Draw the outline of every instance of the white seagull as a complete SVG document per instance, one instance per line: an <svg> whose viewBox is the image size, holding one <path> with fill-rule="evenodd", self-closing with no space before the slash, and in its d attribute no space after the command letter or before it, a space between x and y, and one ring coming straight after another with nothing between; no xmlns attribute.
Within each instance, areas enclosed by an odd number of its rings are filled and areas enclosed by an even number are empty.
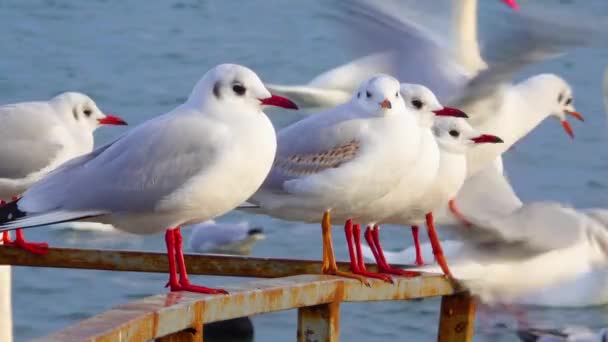
<svg viewBox="0 0 608 342"><path fill-rule="evenodd" d="M593 209L577 210L556 202L532 202L523 205L512 213L490 219L486 217L478 221L473 217L466 216L473 224L456 232L461 241L445 241L447 257L451 259L450 268L455 278L460 281L483 301L489 304L524 304L563 307L578 307L608 303L606 287L608 280L606 268L608 264L608 210ZM409 249L402 252L385 254L388 261L398 263L406 260L405 254L413 252ZM425 266L416 270L435 272L441 271L435 266ZM525 274L525 277L515 277L514 274Z"/></svg>
<svg viewBox="0 0 608 342"><path fill-rule="evenodd" d="M197 252L202 253L208 252L212 253L233 254L246 255L250 254L253 246L256 242L265 238L262 227L252 227L249 223L245 221L237 223L218 223L213 220L209 220L202 223L191 226L192 232L189 242L191 249Z"/></svg>
<svg viewBox="0 0 608 342"><path fill-rule="evenodd" d="M169 112L148 121L134 128L115 141L81 157L71 160L28 189L20 199L0 208L0 230L32 227L67 221L84 220L110 224L120 230L137 234L157 233L165 230L169 267L169 284L171 291L183 290L204 293L225 293L225 291L189 284L182 248L180 226L197 223L224 214L244 201L261 185L272 165L276 148L276 135L270 120L262 111L264 104L296 109L294 102L270 94L256 74L246 67L230 64L222 64L208 71L195 86L186 102Z"/></svg>
<svg viewBox="0 0 608 342"><path fill-rule="evenodd" d="M322 273L356 278L366 283L365 278L337 270L331 239L331 220L342 222L354 215L370 202L388 193L398 182L402 175L416 160L421 139L421 132L417 119L412 111L407 109L401 96L399 82L390 76L380 75L371 78L362 83L349 102L329 110L305 118L279 131L277 156L272 169L264 184L248 202L258 204L262 213L289 220L312 222L318 221L322 213L323 257Z"/></svg>
<svg viewBox="0 0 608 342"><path fill-rule="evenodd" d="M425 5L437 5L437 1L395 6L386 11L398 15L397 20L387 16L380 8L387 5L386 1L382 3L366 4L345 1L340 10L349 14L340 13L340 18L354 14L355 20L348 20L349 30L354 29L353 42L357 56L362 52L371 54L322 73L305 85L289 85L269 84L268 87L274 92L290 97L303 108L331 107L346 102L359 83L376 73L385 73L398 76L401 81L429 86L440 99L444 102L469 79L488 66L481 56L477 35L477 0L452 0L452 4L442 4L441 12L451 9L451 24L446 32L437 32L429 29L429 14L433 9L420 9ZM387 21L379 26L391 26L398 31L390 33L390 37L396 37L402 42L407 42L407 46L392 46L391 49L399 49L397 53L384 51L386 46L377 47L370 40L377 39L376 33L362 30L360 25L368 24L379 13L378 21ZM514 9L518 8L517 3L513 0L502 1ZM408 49L405 59L399 59L404 52L400 49ZM429 63L428 67L420 67L419 63ZM419 21L428 24L420 26Z"/></svg>
<svg viewBox="0 0 608 342"><path fill-rule="evenodd" d="M89 96L74 92L65 92L54 97L48 101L27 102L8 104L0 106L0 134L3 142L0 146L0 200L5 201L20 195L33 184L55 169L64 162L92 151L94 144L93 132L102 125L127 125L125 121L118 117L103 113ZM7 231L3 235L3 243L20 247L37 254L46 254L48 245L44 243L29 243L25 241L21 230L17 230L16 240L11 241Z"/></svg>

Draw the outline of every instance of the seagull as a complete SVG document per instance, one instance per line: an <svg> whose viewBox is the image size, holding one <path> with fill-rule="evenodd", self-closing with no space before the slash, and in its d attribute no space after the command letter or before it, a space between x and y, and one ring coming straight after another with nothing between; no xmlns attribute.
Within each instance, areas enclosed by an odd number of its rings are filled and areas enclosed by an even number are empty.
<svg viewBox="0 0 608 342"><path fill-rule="evenodd" d="M392 77L385 75L377 75L363 82L351 97L350 101L331 109L307 117L279 131L277 155L273 167L263 185L247 202L260 206L255 211L287 220L311 222L317 222L322 213L323 258L322 273L359 279L366 285L368 281L362 276L337 270L331 239L331 221L343 222L356 214L370 202L388 193L398 182L401 177L416 160L421 139L421 131L415 114L406 108L400 92L400 83Z"/></svg>
<svg viewBox="0 0 608 342"><path fill-rule="evenodd" d="M560 121L566 133L573 138L573 132L567 118L571 117L583 121L582 115L575 110L572 89L564 79L555 74L538 74L517 83L512 81L516 74L526 66L553 57L572 48L596 44L602 40L599 30L583 23L571 24L557 16L538 17L518 15L512 16L510 29L489 40L485 50L500 56L490 63L478 62L466 67L458 55L445 53L450 44L417 21L408 12L414 7L392 2L374 2L366 0L355 0L343 6L348 15L344 16L349 25L349 32L356 41L356 50L370 50L375 53L366 57L364 65L357 66L370 73L388 69L401 80L415 79L432 88L442 102L462 110L470 116L470 123L478 131L501 137L505 143L471 149L467 155L467 176L472 176L491 163L502 163L498 158L511 146L526 135L547 117L555 117ZM448 202L450 216L460 217L457 198ZM397 36L402 40L402 44L395 44L394 40L387 41L386 36ZM479 51L475 50L463 53L470 56L480 56ZM433 61L418 66L417 60ZM437 217L438 224L450 218ZM471 57L466 60L472 61L477 59Z"/></svg>
<svg viewBox="0 0 608 342"><path fill-rule="evenodd" d="M246 255L250 254L253 246L256 242L265 238L262 227L252 227L249 223L245 221L237 223L218 223L213 220L209 220L202 223L198 224L192 226L193 230L191 235L189 244L192 250L201 253L209 252L214 253L233 254Z"/></svg>
<svg viewBox="0 0 608 342"><path fill-rule="evenodd" d="M418 225L425 222L435 258L446 276L452 276L446 261L435 230L432 212L443 203L448 201L461 187L466 177L466 152L473 146L489 143L502 143L501 138L492 135L482 134L473 129L464 118L450 117L437 117L434 122L432 131L434 142L430 144L432 148L438 151L439 158L437 162L436 172L429 183L418 191L408 191L416 185L415 181L420 177L411 177L410 182L402 182L387 198L396 202L398 206L392 205L392 214L381 219L381 223L404 224L412 225L412 231L416 246L419 246L418 233ZM368 226L365 236L380 270L387 273L400 274L399 270L391 267L384 256L379 238L379 225L375 224ZM419 248L416 252L416 258L418 265L423 263ZM421 168L418 173L424 172Z"/></svg>
<svg viewBox="0 0 608 342"><path fill-rule="evenodd" d="M240 65L221 64L208 71L197 83L186 101L171 111L137 126L113 142L65 163L49 175L30 187L21 198L0 208L0 231L10 230L20 227L28 228L62 222L81 220L111 224L119 230L136 234L158 233L164 230L169 264L169 281L167 285L173 291L187 291L213 294L227 291L190 284L187 274L182 247L181 225L194 224L226 213L248 198L261 185L272 165L276 148L276 135L270 120L262 111L264 104L295 109L295 104L288 99L271 94L252 70Z"/></svg>
<svg viewBox="0 0 608 342"><path fill-rule="evenodd" d="M75 92L65 92L45 101L13 103L0 106L0 134L2 141L0 148L0 200L5 201L21 194L33 184L51 172L64 162L92 151L94 144L93 132L102 125L127 125L123 119L109 114L104 114L90 97L84 94ZM16 238L13 242L7 232L3 233L3 244L16 246L37 254L46 254L49 246L45 243L30 243L25 241L22 231L17 229Z"/></svg>
<svg viewBox="0 0 608 342"><path fill-rule="evenodd" d="M410 49L406 46L399 47L409 49L407 57L412 63L400 63L399 68L395 68L395 59L400 55L371 49L372 54L360 58L322 73L305 85L291 85L269 84L271 91L290 97L303 108L322 108L335 106L347 101L360 82L376 73L384 73L397 75L399 79L411 83L429 86L439 97L444 102L469 79L488 66L481 56L477 36L477 0L452 0L453 12L448 21L452 22L449 32L437 34L414 22L414 18L429 18L427 11L412 12L412 8L421 7L419 2L414 6L393 9L402 16L414 12L401 22L393 23L398 31L398 37L417 49ZM375 1L373 6L356 2L345 2L344 6L361 7L355 17L360 17L362 23L369 22L378 11L379 4ZM371 44L366 40L378 39L365 31L361 32L360 21L347 21L357 33L352 35L355 40L355 52L359 54L361 45ZM513 0L502 0L512 8L518 9L517 3ZM395 21L381 12L379 20L389 19L388 24ZM419 68L418 63L429 63L429 67ZM361 14L369 12L369 17ZM453 37L448 42L445 37ZM365 54L370 49L363 49Z"/></svg>
<svg viewBox="0 0 608 342"><path fill-rule="evenodd" d="M585 327L572 326L558 329L529 328L517 330L517 334L521 341L526 342L603 342L608 341L608 328L603 328L598 331L597 332Z"/></svg>

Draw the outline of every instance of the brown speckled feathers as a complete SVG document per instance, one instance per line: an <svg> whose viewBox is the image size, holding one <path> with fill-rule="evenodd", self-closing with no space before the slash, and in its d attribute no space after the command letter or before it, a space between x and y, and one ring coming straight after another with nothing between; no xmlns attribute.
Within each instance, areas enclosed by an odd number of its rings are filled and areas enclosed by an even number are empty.
<svg viewBox="0 0 608 342"><path fill-rule="evenodd" d="M350 161L356 157L360 148L360 143L354 140L345 144L326 151L321 153L311 154L296 154L285 157L281 157L277 156L274 167L278 168L285 176L304 176L320 172L330 168L335 168L346 162Z"/></svg>

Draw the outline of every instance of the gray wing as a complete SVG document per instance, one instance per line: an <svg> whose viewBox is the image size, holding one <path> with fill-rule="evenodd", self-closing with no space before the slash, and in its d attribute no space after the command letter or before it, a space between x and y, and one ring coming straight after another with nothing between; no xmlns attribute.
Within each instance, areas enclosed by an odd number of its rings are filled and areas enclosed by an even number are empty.
<svg viewBox="0 0 608 342"><path fill-rule="evenodd" d="M137 127L112 143L98 149L91 153L68 162L28 189L19 203L19 207L27 212L42 213L51 211L74 212L142 212L154 210L158 202L185 183L194 176L203 172L213 161L216 156L215 140L226 138L218 136L217 130L210 129L203 119L195 116L176 115L163 115Z"/></svg>
<svg viewBox="0 0 608 342"><path fill-rule="evenodd" d="M349 119L356 119L356 112L351 111L352 106L348 103L305 118L279 131L277 135L277 151L273 166L263 185L263 188L283 191L283 184L288 180L312 175L328 169L335 168L342 164L352 160L357 156L360 149L360 142L352 138L357 133L346 129Z"/></svg>
<svg viewBox="0 0 608 342"><path fill-rule="evenodd" d="M58 124L54 114L47 112L51 109L47 104L34 102L14 105L0 106L0 136L2 140L0 147L0 178L18 179L39 171L51 163L51 162L63 148L63 144L51 135L50 131Z"/></svg>
<svg viewBox="0 0 608 342"><path fill-rule="evenodd" d="M531 250L544 251L567 247L586 237L587 231L598 224L581 212L557 202L532 202L525 204L510 214L483 222L473 221L475 225L465 232L465 239L481 242L520 243Z"/></svg>
<svg viewBox="0 0 608 342"><path fill-rule="evenodd" d="M557 14L543 13L543 17L531 14L507 15L507 25L508 29L500 30L488 41L484 50L493 55L493 61L487 69L482 71L468 82L459 95L451 101L451 105L458 107L471 114L473 119L478 119L479 116L490 115L501 105L503 97L500 95L505 86L511 84L515 75L529 65L548 59L556 57L574 48L606 44L602 39L602 34L597 27L592 27L582 23L573 23Z"/></svg>
<svg viewBox="0 0 608 342"><path fill-rule="evenodd" d="M411 13L410 6L402 2L388 1L353 0L349 1L344 0L337 2L338 14L335 15L339 22L344 23L348 34L346 38L347 45L353 52L355 56L367 55L382 52L383 56L378 64L367 63L365 67L369 70L370 75L378 72L389 73L402 82L422 84L430 88L442 102L451 97L462 85L467 79L464 68L458 64L451 54L449 46L431 32L414 20L416 16ZM428 18L430 13L426 13L422 18Z"/></svg>

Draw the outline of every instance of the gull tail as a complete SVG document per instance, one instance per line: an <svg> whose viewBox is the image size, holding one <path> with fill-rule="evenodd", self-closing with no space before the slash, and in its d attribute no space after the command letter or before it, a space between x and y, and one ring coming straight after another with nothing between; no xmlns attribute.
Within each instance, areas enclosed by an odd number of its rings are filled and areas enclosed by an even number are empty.
<svg viewBox="0 0 608 342"><path fill-rule="evenodd" d="M301 109L318 109L334 107L350 100L351 94L344 90L307 86L293 86L269 84L266 86L272 93L287 97L294 101Z"/></svg>
<svg viewBox="0 0 608 342"><path fill-rule="evenodd" d="M98 216L104 213L89 211L91 212L75 211L77 212L65 211L54 211L46 213L34 214L29 214L19 208L19 200L17 200L0 207L0 232L8 231L20 228L30 228L53 224L60 223Z"/></svg>

